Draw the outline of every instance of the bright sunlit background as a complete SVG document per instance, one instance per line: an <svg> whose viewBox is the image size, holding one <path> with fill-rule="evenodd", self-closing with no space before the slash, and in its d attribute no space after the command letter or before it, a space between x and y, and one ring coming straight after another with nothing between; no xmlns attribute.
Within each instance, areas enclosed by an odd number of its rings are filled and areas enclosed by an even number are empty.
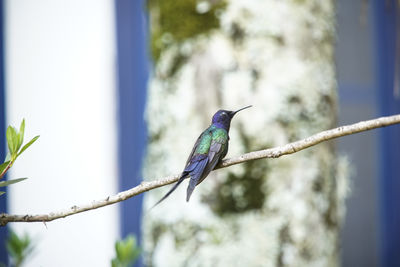
<svg viewBox="0 0 400 267"><path fill-rule="evenodd" d="M148 80L152 73L148 43L148 16L145 1L113 0L1 0L0 4L2 28L0 43L2 47L0 75L0 146L0 160L4 159L6 153L5 130L8 125L18 126L22 119L26 120L25 141L39 134L40 139L21 156L8 174L8 178L29 177L26 181L8 187L6 195L0 196L0 212L16 214L37 214L53 212L93 201L132 187L142 182L142 165L147 139L145 116ZM350 194L346 201L346 214L340 237L341 266L400 266L400 213L397 208L400 198L400 126L386 128L338 139L337 143L339 155L345 155L350 163ZM400 113L400 86L394 82L400 77L400 31L399 2L395 0L352 1L338 0L336 4L337 35L335 56L338 90L338 124L343 125L381 116ZM115 255L114 242L132 232L141 240L142 196L138 196L123 203L83 213L48 223L12 223L0 229L0 262L8 262L5 242L9 227L20 234L27 233L34 239L35 251L25 266L108 266ZM143 266L141 259L135 266ZM206 71L213 68L207 64ZM254 114L261 110L253 109Z"/></svg>
<svg viewBox="0 0 400 267"><path fill-rule="evenodd" d="M18 126L23 117L27 123L26 137L32 137L40 133L40 139L30 152L23 156L8 177L29 177L28 181L19 187L10 188L8 195L8 211L17 214L49 212L67 208L79 203L89 202L116 192L118 188L117 150L116 63L115 21L114 2L107 1L4 1L4 47L6 123ZM31 259L30 266L69 266L78 264L82 266L101 266L113 256L113 245L119 234L119 225L118 206L113 206L82 216L78 215L66 225L62 220L47 226L43 224L15 225L13 227L19 234L28 231L37 244L37 256ZM71 257L66 257L66 251Z"/></svg>

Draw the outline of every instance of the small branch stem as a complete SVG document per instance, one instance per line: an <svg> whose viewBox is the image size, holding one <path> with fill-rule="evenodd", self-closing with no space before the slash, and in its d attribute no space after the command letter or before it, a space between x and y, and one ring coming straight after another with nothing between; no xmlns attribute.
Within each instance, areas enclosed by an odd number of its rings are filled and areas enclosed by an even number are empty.
<svg viewBox="0 0 400 267"><path fill-rule="evenodd" d="M12 167L13 163L13 161L10 161L6 168L4 169L0 175L0 179L2 179L8 170Z"/></svg>
<svg viewBox="0 0 400 267"><path fill-rule="evenodd" d="M215 169L223 168L253 160L268 158L276 158L297 152L325 141L331 140L343 136L400 123L400 115L392 115L394 116L383 117L371 120L361 122L324 131L316 134L304 139L278 147L251 152L235 157L223 160ZM4 226L9 222L47 222L73 215L79 213L99 208L120 202L137 195L156 188L176 182L179 178L179 174L174 175L147 182L143 182L137 186L112 196L86 204L77 206L73 206L67 209L40 215L13 215L4 213L0 214L0 225Z"/></svg>

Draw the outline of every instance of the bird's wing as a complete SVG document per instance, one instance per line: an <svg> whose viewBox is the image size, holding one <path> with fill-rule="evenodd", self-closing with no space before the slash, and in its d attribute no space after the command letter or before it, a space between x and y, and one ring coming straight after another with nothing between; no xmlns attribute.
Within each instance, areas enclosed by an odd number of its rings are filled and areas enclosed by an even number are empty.
<svg viewBox="0 0 400 267"><path fill-rule="evenodd" d="M200 154L203 156L197 161L199 162L196 166L196 171L190 172L190 180L189 185L187 189L187 201L189 200L192 193L195 187L203 181L214 168L219 161L224 155L224 151L226 147L227 143L227 139L220 136L222 132L212 131L207 148L206 154ZM222 135L227 134L225 130L223 130Z"/></svg>
<svg viewBox="0 0 400 267"><path fill-rule="evenodd" d="M215 167L221 159L225 156L226 152L227 141L223 139L213 139L211 143L210 149L208 155L208 163L203 173L203 175L198 181L196 185L200 184L208 175Z"/></svg>
<svg viewBox="0 0 400 267"><path fill-rule="evenodd" d="M199 154L194 157L195 161L194 161L185 169L185 173L187 170L189 173L190 179L189 184L187 190L187 201L189 201L191 195L197 183L201 178L204 174L204 171L206 167L208 162L208 158L207 154Z"/></svg>
<svg viewBox="0 0 400 267"><path fill-rule="evenodd" d="M185 179L190 175L196 177L202 174L206 164L207 164L207 154L208 152L207 147L211 141L212 136L211 131L205 130L198 138L190 154L186 163L185 168L181 175L181 176L176 184L151 208L153 208L167 198L179 185Z"/></svg>
<svg viewBox="0 0 400 267"><path fill-rule="evenodd" d="M212 142L212 131L208 129L201 134L194 147L187 164L184 172L188 172L190 179L189 185L187 189L187 201L189 200L192 193L194 189L197 184L197 181L199 181L203 175L208 162L208 156Z"/></svg>
<svg viewBox="0 0 400 267"><path fill-rule="evenodd" d="M208 156L208 163L205 170L203 175L199 181L198 180L197 185L201 183L206 177L215 167L219 161L220 161L223 150L223 144L216 141L213 141L211 145L210 150Z"/></svg>

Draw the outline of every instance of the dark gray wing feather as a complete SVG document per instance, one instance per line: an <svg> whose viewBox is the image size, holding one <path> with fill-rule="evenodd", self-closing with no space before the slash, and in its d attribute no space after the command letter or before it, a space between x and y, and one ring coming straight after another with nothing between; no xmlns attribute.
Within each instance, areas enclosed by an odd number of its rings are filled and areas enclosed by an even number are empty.
<svg viewBox="0 0 400 267"><path fill-rule="evenodd" d="M187 201L189 201L191 195L195 187L203 181L214 168L221 158L223 154L223 145L213 140L211 143L209 152L199 165L197 166L198 168L194 173L194 171L189 174L191 178L190 179L189 185L187 189Z"/></svg>
<svg viewBox="0 0 400 267"><path fill-rule="evenodd" d="M190 178L189 184L187 190L187 201L189 201L191 195L194 189L197 184L199 179L203 176L204 172L204 168L205 169L207 165L208 159L207 155L200 155L204 157L199 158L197 162L196 161L196 166L191 170L189 174ZM189 165L190 166L193 164Z"/></svg>
<svg viewBox="0 0 400 267"><path fill-rule="evenodd" d="M212 141L210 148L210 150L208 156L208 163L203 173L203 176L201 177L197 183L197 185L201 183L215 167L221 158L222 152L223 154L222 144L214 141Z"/></svg>

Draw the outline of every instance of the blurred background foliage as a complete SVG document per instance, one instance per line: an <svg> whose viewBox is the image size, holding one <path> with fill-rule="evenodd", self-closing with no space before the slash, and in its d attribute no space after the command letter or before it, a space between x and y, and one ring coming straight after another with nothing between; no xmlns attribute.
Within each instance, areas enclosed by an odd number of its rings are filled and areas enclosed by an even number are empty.
<svg viewBox="0 0 400 267"><path fill-rule="evenodd" d="M8 238L6 241L6 247L10 262L10 266L16 267L27 266L27 260L31 257L35 250L35 244L29 234L25 233L20 235L11 230L10 229ZM3 263L4 267L6 265Z"/></svg>

